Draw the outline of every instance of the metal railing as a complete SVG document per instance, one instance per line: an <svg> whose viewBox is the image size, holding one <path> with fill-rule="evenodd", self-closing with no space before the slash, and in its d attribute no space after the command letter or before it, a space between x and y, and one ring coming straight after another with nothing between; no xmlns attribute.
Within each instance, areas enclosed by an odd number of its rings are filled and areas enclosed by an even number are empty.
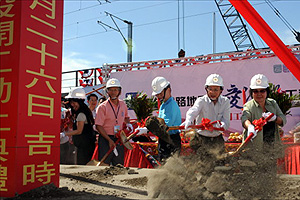
<svg viewBox="0 0 300 200"><path fill-rule="evenodd" d="M276 56L274 52L269 48L262 49L250 50L245 51L231 52L212 54L190 57L157 60L136 62L125 63L111 64L103 64L103 66L96 68L92 68L72 71L62 72L62 89L77 87L84 81L81 73L86 72L92 73L89 80L92 78L93 79L92 84L94 86L101 83L105 83L108 78L109 78L111 73L122 71L140 70L144 70L158 68L163 68L176 66L181 67L196 65L200 65L209 63L224 62L229 62L250 59L254 59L272 57ZM300 55L300 45L290 45L288 47L294 55Z"/></svg>

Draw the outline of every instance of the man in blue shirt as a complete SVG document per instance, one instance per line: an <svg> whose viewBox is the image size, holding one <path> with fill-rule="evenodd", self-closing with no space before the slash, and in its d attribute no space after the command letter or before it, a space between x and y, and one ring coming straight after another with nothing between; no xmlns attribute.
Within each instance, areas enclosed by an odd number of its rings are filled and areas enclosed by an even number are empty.
<svg viewBox="0 0 300 200"><path fill-rule="evenodd" d="M163 77L156 77L152 82L152 87L153 91L152 95L154 95L157 97L159 101L163 102L161 105L159 109L159 113L158 117L164 119L165 122L167 126L179 126L181 123L181 113L178 105L174 99L171 94L171 91L170 82L168 81ZM159 146L158 151L159 155L159 160L162 160L167 158L174 152L181 149L181 138L178 130L172 130L168 132L174 144L174 146L161 139L159 139Z"/></svg>

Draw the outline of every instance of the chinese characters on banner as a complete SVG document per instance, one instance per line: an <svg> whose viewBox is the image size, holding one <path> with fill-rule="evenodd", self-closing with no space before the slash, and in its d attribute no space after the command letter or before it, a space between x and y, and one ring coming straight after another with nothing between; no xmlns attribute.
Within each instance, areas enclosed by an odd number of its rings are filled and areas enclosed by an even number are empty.
<svg viewBox="0 0 300 200"><path fill-rule="evenodd" d="M61 81L62 43L63 9L63 0L1 0L0 5L0 99L0 121L0 197L13 197L16 193L20 194L43 185L53 183L58 187L59 181L59 140Z"/></svg>
<svg viewBox="0 0 300 200"><path fill-rule="evenodd" d="M127 94L132 94L138 91L142 91L149 95L152 95L151 81L157 76L163 76L171 83L172 95L179 106L182 119L185 119L187 110L194 104L197 98L206 94L205 87L206 78L211 74L216 73L222 75L224 82L224 88L222 95L227 97L229 100L231 105L230 110L230 130L234 132L239 131L240 133L243 129L241 121L243 103L251 100L249 93L249 86L251 77L259 73L266 75L271 83L272 83L284 90L289 94L300 94L300 87L299 82L281 61L275 56L270 57L226 62L219 62L203 64L200 63L188 66L177 66L162 68L155 68L147 70L141 70L123 71L111 73L111 77L121 80L122 90L127 92L122 93L120 98L125 98ZM294 124L293 123L284 125L283 129L288 130ZM134 111L129 110L129 116L132 118L136 118ZM300 116L296 114L292 116L294 121ZM299 54L295 56L300 60ZM144 77L139 79L138 77ZM287 120L291 122L293 120Z"/></svg>

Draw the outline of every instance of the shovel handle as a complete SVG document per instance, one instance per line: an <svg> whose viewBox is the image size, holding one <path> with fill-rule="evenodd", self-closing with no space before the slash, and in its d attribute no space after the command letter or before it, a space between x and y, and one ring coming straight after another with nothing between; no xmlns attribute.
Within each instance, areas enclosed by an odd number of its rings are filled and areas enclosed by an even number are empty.
<svg viewBox="0 0 300 200"><path fill-rule="evenodd" d="M181 130L185 129L185 126L172 126L168 127L168 130ZM204 129L204 128L203 124L200 124L196 125L192 125L188 126L188 128L195 129ZM226 130L223 128L215 128L214 126L215 130L222 131ZM211 122L211 124L214 124L220 122L218 121L215 121Z"/></svg>
<svg viewBox="0 0 300 200"><path fill-rule="evenodd" d="M232 155L233 155L237 154L240 150L242 148L253 138L254 134L254 133L251 132L249 135L239 147ZM274 116L274 113L271 113L271 114L263 120L268 121ZM256 127L255 128L256 130Z"/></svg>
<svg viewBox="0 0 300 200"><path fill-rule="evenodd" d="M241 148L242 145L246 145L253 137L254 135L255 134L251 132L249 135L240 146Z"/></svg>
<svg viewBox="0 0 300 200"><path fill-rule="evenodd" d="M240 150L241 149L253 138L254 134L255 133L250 133L250 134L238 148L237 150L230 154L230 155L234 155L238 153Z"/></svg>
<svg viewBox="0 0 300 200"><path fill-rule="evenodd" d="M123 142L127 142L134 137L141 131L137 130L131 134L127 137L126 141Z"/></svg>
<svg viewBox="0 0 300 200"><path fill-rule="evenodd" d="M185 129L185 126L171 126L167 128L169 129L167 130L181 130ZM198 129L199 129L203 127L202 125L191 125L187 128Z"/></svg>
<svg viewBox="0 0 300 200"><path fill-rule="evenodd" d="M264 119L267 121L268 121L276 114L272 113L266 118Z"/></svg>
<svg viewBox="0 0 300 200"><path fill-rule="evenodd" d="M120 139L121 141L120 136L115 143L115 146L111 147L110 148L107 152L102 158L97 165L98 166L100 166L107 158L114 149L115 147L116 149L116 145L120 142Z"/></svg>
<svg viewBox="0 0 300 200"><path fill-rule="evenodd" d="M276 114L272 113L271 114L263 120L265 121L266 122L267 122ZM255 128L256 128L256 127L255 126Z"/></svg>

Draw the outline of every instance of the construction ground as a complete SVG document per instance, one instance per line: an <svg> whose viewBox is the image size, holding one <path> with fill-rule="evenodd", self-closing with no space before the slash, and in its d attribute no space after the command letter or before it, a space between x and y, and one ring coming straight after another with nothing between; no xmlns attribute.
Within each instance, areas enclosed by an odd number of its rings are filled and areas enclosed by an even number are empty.
<svg viewBox="0 0 300 200"><path fill-rule="evenodd" d="M173 157L169 159L163 167L156 169L125 168L121 166L107 167L68 165L60 165L60 187L58 188L53 185L46 185L10 199L62 199L66 200L71 199L105 199L109 200L128 199L222 199L226 200L249 199L257 200L262 199L300 199L300 175L280 175L276 174L270 164L274 159L268 155L263 157L267 162L256 162L244 159L240 157L235 158L227 165L214 167L209 163L203 163L193 157L186 158L182 157Z"/></svg>

